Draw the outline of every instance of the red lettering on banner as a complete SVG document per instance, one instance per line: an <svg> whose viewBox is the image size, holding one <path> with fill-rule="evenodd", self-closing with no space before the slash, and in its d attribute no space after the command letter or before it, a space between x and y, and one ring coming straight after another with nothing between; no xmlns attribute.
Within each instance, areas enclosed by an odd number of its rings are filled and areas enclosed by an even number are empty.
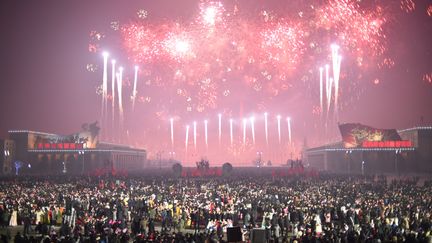
<svg viewBox="0 0 432 243"><path fill-rule="evenodd" d="M400 147L407 148L412 147L413 145L412 141L408 140L404 140L400 141L363 141L362 143L362 147L367 148L402 148Z"/></svg>

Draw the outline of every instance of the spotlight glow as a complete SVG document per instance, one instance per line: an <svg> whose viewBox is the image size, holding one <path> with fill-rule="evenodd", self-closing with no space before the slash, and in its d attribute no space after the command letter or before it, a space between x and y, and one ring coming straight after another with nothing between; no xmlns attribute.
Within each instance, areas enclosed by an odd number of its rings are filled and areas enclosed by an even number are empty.
<svg viewBox="0 0 432 243"><path fill-rule="evenodd" d="M320 94L320 113L322 116L323 110L323 71L324 71L323 67L320 67L319 70L319 78Z"/></svg>
<svg viewBox="0 0 432 243"><path fill-rule="evenodd" d="M264 113L265 123L265 134L266 144L268 147L269 142L268 137L268 113L266 112Z"/></svg>
<svg viewBox="0 0 432 243"><path fill-rule="evenodd" d="M243 145L247 144L246 143L246 132L247 120L245 117L243 120Z"/></svg>
<svg viewBox="0 0 432 243"><path fill-rule="evenodd" d="M112 86L111 86L112 104L112 123L114 127L114 125L115 115L115 97L116 97L115 93L116 93L115 89L116 71L116 60L112 59L114 60L111 60L112 67L111 78ZM114 128L113 126L113 130Z"/></svg>
<svg viewBox="0 0 432 243"><path fill-rule="evenodd" d="M208 121L206 120L204 121L205 133L205 143L207 149L208 147Z"/></svg>
<svg viewBox="0 0 432 243"><path fill-rule="evenodd" d="M291 118L289 117L285 119L287 120L288 131L289 142L290 146L292 144L291 133Z"/></svg>
<svg viewBox="0 0 432 243"><path fill-rule="evenodd" d="M197 130L197 124L195 120L193 123L193 131L194 135L193 133L194 139L194 147L196 150L197 146L197 132L196 134Z"/></svg>
<svg viewBox="0 0 432 243"><path fill-rule="evenodd" d="M138 73L139 67L137 66L135 66L134 71L135 71L134 74L134 82L132 96L132 111L136 110L135 109L135 103L137 95L137 85Z"/></svg>
<svg viewBox="0 0 432 243"><path fill-rule="evenodd" d="M251 127L252 137L253 143L255 146L255 131L254 124L255 118L253 117L250 118Z"/></svg>
<svg viewBox="0 0 432 243"><path fill-rule="evenodd" d="M231 119L229 120L230 124L230 143L232 147L233 145L233 119Z"/></svg>
<svg viewBox="0 0 432 243"><path fill-rule="evenodd" d="M185 150L187 154L188 149L188 145L189 141L188 142L189 138L189 127L191 126L187 125L186 127L185 142Z"/></svg>
<svg viewBox="0 0 432 243"><path fill-rule="evenodd" d="M102 90L102 110L101 114L102 116L102 120L104 123L104 114L107 113L107 74L108 76L107 71L108 58L109 54L107 52L103 52L103 71Z"/></svg>
<svg viewBox="0 0 432 243"><path fill-rule="evenodd" d="M222 116L219 112L218 117L218 134L219 146L221 143L221 133L222 135L221 122Z"/></svg>
<svg viewBox="0 0 432 243"><path fill-rule="evenodd" d="M279 144L281 144L281 116L279 115L278 114L277 118L278 138Z"/></svg>
<svg viewBox="0 0 432 243"><path fill-rule="evenodd" d="M123 67L119 67L118 77L117 84L118 95L119 113L121 127L120 128L121 130L123 125L124 119L124 114L122 98L123 77Z"/></svg>
<svg viewBox="0 0 432 243"><path fill-rule="evenodd" d="M173 118L170 118L171 138L171 143L173 149L174 147L174 126L173 122L174 122Z"/></svg>

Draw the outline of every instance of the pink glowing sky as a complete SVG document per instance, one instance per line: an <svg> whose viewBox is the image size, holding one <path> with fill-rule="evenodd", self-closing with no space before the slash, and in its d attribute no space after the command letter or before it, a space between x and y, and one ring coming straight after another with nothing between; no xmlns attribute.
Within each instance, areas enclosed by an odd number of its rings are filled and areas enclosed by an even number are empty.
<svg viewBox="0 0 432 243"><path fill-rule="evenodd" d="M85 122L102 121L102 140L147 148L151 157L161 150L166 158L174 151L176 159L191 162L205 156L215 163L230 161L247 164L261 151L265 160L282 161L299 154L305 139L310 147L339 139L336 122L359 122L380 128L403 128L432 123L432 45L432 9L429 1L402 0L398 5L379 0L347 1L245 1L182 1L180 5L173 1L136 1L125 4L121 1L47 1L29 2L3 1L0 5L1 54L0 111L2 115L0 126L0 137L5 137L9 129L25 129L65 134L75 132ZM334 43L339 44L342 57L338 113L336 117L333 106L328 114L320 111L319 90L319 67L331 63L330 45ZM122 92L123 96L124 122L120 128L117 103L115 121L111 121L111 70L108 64L107 114L101 116L102 91L103 51L108 51L124 69ZM243 144L242 118L255 117L255 145L252 140L252 132L248 121L246 145ZM133 65L139 65L136 105L132 111ZM263 112L268 112L269 145L265 140ZM234 145L230 147L229 118L234 119ZM292 143L288 142L286 116L292 119ZM197 120L197 150L194 149L192 123ZM223 119L221 145L218 138L218 113ZM282 115L281 130L282 142L278 142L277 115ZM174 118L174 147L171 146L170 118ZM190 125L188 154L185 150L186 125ZM205 145L204 122L208 120L208 149Z"/></svg>

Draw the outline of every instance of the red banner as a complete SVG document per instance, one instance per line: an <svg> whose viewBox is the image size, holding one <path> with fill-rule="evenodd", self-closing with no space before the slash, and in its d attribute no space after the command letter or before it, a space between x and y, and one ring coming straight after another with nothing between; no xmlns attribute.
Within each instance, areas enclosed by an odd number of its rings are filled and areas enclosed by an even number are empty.
<svg viewBox="0 0 432 243"><path fill-rule="evenodd" d="M395 129L378 129L360 124L350 123L338 125L340 130L343 142L345 148L353 148L363 146L364 148L364 142L372 142L374 143L370 147L392 147L391 142L395 142L395 147L402 147L397 145L396 146L396 142L402 142L401 138ZM366 145L370 145L369 143Z"/></svg>
<svg viewBox="0 0 432 243"><path fill-rule="evenodd" d="M413 147L413 145L411 141L407 140L402 140L400 141L363 141L362 146L364 148L408 148Z"/></svg>
<svg viewBox="0 0 432 243"><path fill-rule="evenodd" d="M63 150L61 149L76 150L81 150L84 148L84 144L82 143L38 143L37 145L37 149L44 150L54 150L58 149Z"/></svg>

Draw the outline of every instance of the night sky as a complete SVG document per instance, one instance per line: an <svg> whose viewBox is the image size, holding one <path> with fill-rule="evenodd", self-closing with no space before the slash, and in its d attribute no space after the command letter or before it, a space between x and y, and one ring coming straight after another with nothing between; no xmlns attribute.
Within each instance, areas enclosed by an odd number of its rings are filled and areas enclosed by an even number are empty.
<svg viewBox="0 0 432 243"><path fill-rule="evenodd" d="M101 96L97 88L102 83L103 51L107 51L125 67L125 81L124 94L125 118L123 132L119 132L117 123L103 127L102 139L147 148L152 153L175 150L184 155L185 126L196 120L200 123L199 140L203 135L203 119L209 119L209 143L217 144L217 114L222 113L226 123L228 116L236 119L252 115L256 116L257 141L243 158L250 159L255 152L263 149L262 114L268 111L271 117L271 141L276 139L274 114L291 117L294 146L286 148L298 152L305 138L311 147L337 138L336 122L358 122L380 128L405 128L432 124L432 1L418 0L412 9L409 1L401 0L400 6L394 1L362 1L362 9L370 10L375 3L382 6L380 18L384 18L381 36L376 38L386 51L376 56L368 54L374 44L368 40L359 43L354 47L340 42L342 59L341 71L340 110L337 118L328 119L329 136L323 138L324 119L316 110L319 105L319 66L329 62L330 44L334 42L328 29L316 27L316 10L328 5L327 1L253 1L247 0L212 2L159 0L155 1L76 1L41 0L37 1L0 1L0 138L7 137L7 130L22 129L67 134L78 131L84 122L101 121ZM151 33L170 32L185 33L198 26L195 17L200 15L200 5L224 6L224 12L214 27L239 34L231 37L239 43L250 33L260 33L281 23L298 23L299 43L306 43L301 54L293 62L272 64L271 81L277 89L262 80L262 88L247 83L260 81L266 75L265 56L250 43L245 42L246 50L257 57L254 62L241 60L238 50L232 51L226 45L203 47L191 46L191 52L199 55L191 57L170 53L139 56L127 44L131 39L130 26L142 26ZM129 106L134 64L140 65L137 103L134 113ZM202 87L194 83L208 79L214 86L216 101L208 102L199 91ZM219 150L207 151L198 149L190 160L205 154L211 158L232 159L237 152L227 149L227 156L216 156ZM171 149L169 120L175 118L175 146ZM261 20L263 10L276 17L267 23ZM358 65L358 51L354 52L353 48L361 48L364 64ZM393 61L390 66L378 67L378 63L387 58ZM216 48L223 67L219 69L214 67L220 60L213 60ZM176 70L183 70L185 78L175 79ZM210 71L197 72L204 66L205 61L211 66ZM225 124L222 143L229 143L226 133L228 128ZM95 40L91 32L104 34L102 40ZM136 14L140 10L145 10L148 16L141 18ZM195 39L203 35L201 30L191 33ZM108 68L108 87L111 87L111 69ZM112 22L119 23L119 30L113 30ZM97 70L89 70L88 64L97 66ZM236 130L236 139L241 133L240 127ZM89 45L96 45L96 50L89 50ZM228 68L233 68L232 74L226 75ZM342 28L340 24L334 27L335 32ZM145 80L156 80L145 86ZM189 146L193 140L190 129ZM182 94L190 88L189 95ZM319 45L321 52L317 48L312 45ZM326 32L321 35L317 30ZM287 129L284 121L282 128Z"/></svg>

